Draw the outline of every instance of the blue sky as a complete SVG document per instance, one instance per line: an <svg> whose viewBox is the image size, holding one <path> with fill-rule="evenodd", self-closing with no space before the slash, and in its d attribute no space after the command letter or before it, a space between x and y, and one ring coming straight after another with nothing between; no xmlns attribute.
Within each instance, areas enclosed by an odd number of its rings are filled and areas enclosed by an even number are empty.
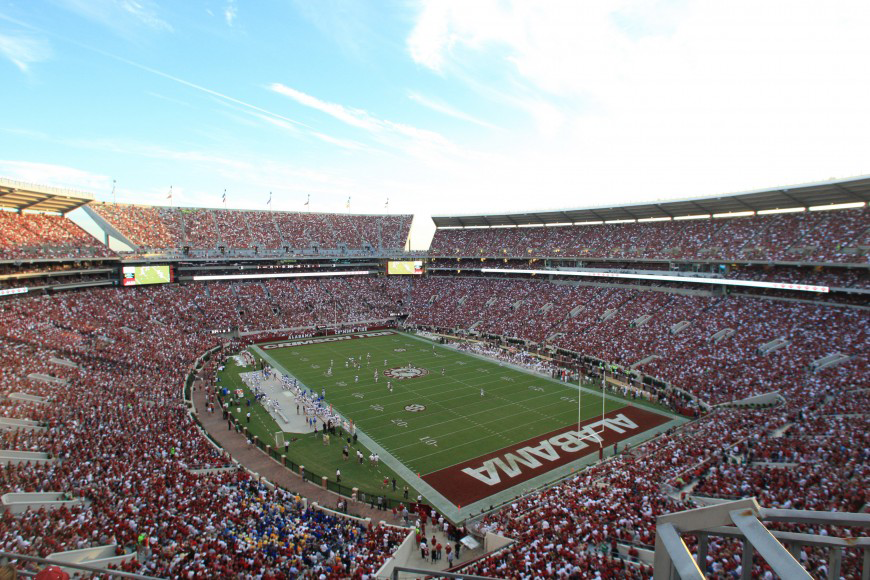
<svg viewBox="0 0 870 580"><path fill-rule="evenodd" d="M82 189L110 201L114 179L118 202L165 203L171 185L175 205L219 206L225 188L229 207L264 209L271 190L274 209L301 210L309 194L315 211L344 211L349 196L353 212L394 211L424 215L573 207L719 193L870 173L870 34L870 5L865 1L613 1L403 0L398 2L239 0L0 0L0 120L0 177Z"/></svg>

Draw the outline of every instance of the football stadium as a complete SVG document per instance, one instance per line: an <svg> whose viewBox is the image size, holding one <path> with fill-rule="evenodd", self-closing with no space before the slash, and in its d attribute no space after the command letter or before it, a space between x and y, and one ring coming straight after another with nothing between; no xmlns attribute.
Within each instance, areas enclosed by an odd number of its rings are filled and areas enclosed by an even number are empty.
<svg viewBox="0 0 870 580"><path fill-rule="evenodd" d="M870 248L870 177L686 201L553 212L433 217L437 229L429 252L404 252L411 216L238 211L111 204L9 182L3 184L3 415L4 550L54 561L167 578L181 572L234 576L255 569L274 578L314 569L335 577L388 576L392 568L450 570L468 576L550 575L554 566L619 577L647 577L681 561L743 564L755 574L791 560L804 569L867 570L861 529L867 525L867 253ZM64 214L81 208L104 232L100 241ZM680 220L688 212L727 215L750 206L754 215ZM746 556L759 529L777 542ZM663 519L683 547L682 556L661 537ZM548 223L585 222L593 215L615 223L548 227ZM452 554L421 559L421 544L433 552L450 545ZM756 528L728 519L746 513ZM626 222L627 215L673 220ZM116 239L131 251L111 251Z"/></svg>
<svg viewBox="0 0 870 580"><path fill-rule="evenodd" d="M0 6L0 62L7 67L0 194L0 580L90 578L295 580L456 579L870 579L870 175L867 170L867 6L742 5L733 13L694 0L684 3L484 2L304 3L266 8L229 0L196 4L143 1Z"/></svg>

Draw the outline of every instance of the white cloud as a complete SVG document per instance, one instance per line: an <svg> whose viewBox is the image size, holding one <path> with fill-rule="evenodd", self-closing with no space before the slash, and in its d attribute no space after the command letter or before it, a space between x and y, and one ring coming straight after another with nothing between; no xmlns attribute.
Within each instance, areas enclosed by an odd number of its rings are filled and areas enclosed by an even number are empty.
<svg viewBox="0 0 870 580"><path fill-rule="evenodd" d="M133 17L143 24L154 29L159 30L172 31L173 29L170 24L158 16L156 6L151 2L147 0L121 0L120 6L125 12Z"/></svg>
<svg viewBox="0 0 870 580"><path fill-rule="evenodd" d="M305 126L304 124L285 116L250 103L241 100L231 96L197 84L175 76L154 68L146 66L114 54L108 53L102 53L118 61L142 70L167 79L200 92L210 95L224 102L239 106L262 115L270 117L275 121L282 121L289 125Z"/></svg>
<svg viewBox="0 0 870 580"><path fill-rule="evenodd" d="M299 128L294 124L286 121L280 118L277 118L271 115L264 114L253 111L249 111L250 115L272 125L276 126L294 134L300 134Z"/></svg>
<svg viewBox="0 0 870 580"><path fill-rule="evenodd" d="M382 136L388 138L398 136L411 139L420 145L443 147L451 147L451 143L444 136L437 132L412 126L407 124L376 118L365 110L348 107L340 104L324 101L320 99L279 83L272 83L269 87L272 91L285 96L304 106L317 110L353 127L364 130L375 136Z"/></svg>
<svg viewBox="0 0 870 580"><path fill-rule="evenodd" d="M312 131L311 135L327 143L335 145L346 149L357 150L367 150L369 148L362 144L355 141L333 137L316 131Z"/></svg>
<svg viewBox="0 0 870 580"><path fill-rule="evenodd" d="M31 64L48 60L52 55L51 48L47 41L29 35L21 34L0 34L0 53L8 59L24 73L28 72Z"/></svg>
<svg viewBox="0 0 870 580"><path fill-rule="evenodd" d="M339 104L327 102L287 86L280 83L272 83L269 87L272 91L285 96L303 105L314 109L331 116L349 125L370 131L375 131L379 129L379 123L366 112L359 109L349 108Z"/></svg>
<svg viewBox="0 0 870 580"><path fill-rule="evenodd" d="M167 32L173 32L173 26L160 16L160 11L156 3L151 0L54 0L61 5L83 17L96 22L113 30L119 34L128 34L132 31L143 26L156 31Z"/></svg>
<svg viewBox="0 0 870 580"><path fill-rule="evenodd" d="M481 96L520 108L535 125L531 132L514 123L511 144L491 143L492 156L453 176L467 195L485 174L488 189L500 191L500 210L514 199L517 207L533 208L543 203L568 206L731 191L869 172L865 141L870 127L870 108L866 104L870 80L870 4L861 0L825 4L807 0L735 1L692 0L677 4L654 0L621 0L616 2L461 0L424 0L406 43L411 59L453 81L461 81Z"/></svg>
<svg viewBox="0 0 870 580"><path fill-rule="evenodd" d="M237 6L235 0L229 0L224 10L224 15L227 25L232 27L237 16L238 12Z"/></svg>
<svg viewBox="0 0 870 580"><path fill-rule="evenodd" d="M293 0L292 3L299 15L303 18L326 38L333 42L347 55L356 59L364 57L370 47L371 40L379 34L377 30L378 18L374 9L374 4L355 0ZM373 30L372 23L376 24Z"/></svg>
<svg viewBox="0 0 870 580"><path fill-rule="evenodd" d="M410 90L408 97L412 100L426 107L446 115L481 126L493 129L497 127L485 121L479 119L452 106L442 101L421 94Z"/></svg>
<svg viewBox="0 0 870 580"><path fill-rule="evenodd" d="M450 24L449 5L445 2L422 2L423 8L415 26L407 40L407 46L414 61L436 71L440 70L445 60L445 51L449 49L451 45L449 29Z"/></svg>
<svg viewBox="0 0 870 580"><path fill-rule="evenodd" d="M200 163L210 167L217 166L234 171L250 169L253 165L236 157L193 149L189 150L172 149L159 145L131 140L114 138L107 138L103 139L83 139L67 140L66 142L78 148L83 148L120 153L125 155L190 163Z"/></svg>
<svg viewBox="0 0 870 580"><path fill-rule="evenodd" d="M62 165L15 160L0 160L0 175L6 178L31 184L64 188L92 193L105 191L111 189L112 179L105 175L97 174L84 170Z"/></svg>

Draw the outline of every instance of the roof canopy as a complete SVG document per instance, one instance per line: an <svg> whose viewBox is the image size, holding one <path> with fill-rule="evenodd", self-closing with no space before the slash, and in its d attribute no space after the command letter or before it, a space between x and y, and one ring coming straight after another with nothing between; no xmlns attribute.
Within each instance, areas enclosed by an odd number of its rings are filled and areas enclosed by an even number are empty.
<svg viewBox="0 0 870 580"><path fill-rule="evenodd" d="M94 200L94 195L76 191L19 182L0 178L0 207L12 208L19 211L26 210L53 212L64 214L73 210Z"/></svg>
<svg viewBox="0 0 870 580"><path fill-rule="evenodd" d="M456 216L432 216L436 227L502 226L521 225L543 225L548 224L662 218L704 214L725 214L739 212L758 211L870 201L870 175L854 178L724 195L623 205L509 214L488 214Z"/></svg>

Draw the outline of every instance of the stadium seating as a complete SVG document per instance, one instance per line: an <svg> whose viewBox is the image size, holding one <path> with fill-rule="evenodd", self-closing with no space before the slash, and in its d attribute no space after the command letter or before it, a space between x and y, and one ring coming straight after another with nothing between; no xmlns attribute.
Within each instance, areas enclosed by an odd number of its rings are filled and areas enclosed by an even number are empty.
<svg viewBox="0 0 870 580"><path fill-rule="evenodd" d="M825 269L811 268L793 268L782 266L773 266L764 268L746 268L733 270L727 273L727 278L777 282L792 284L803 284L827 286L834 288L847 288L870 289L870 280L862 270L854 269L830 268Z"/></svg>
<svg viewBox="0 0 870 580"><path fill-rule="evenodd" d="M229 466L229 459L202 436L177 400L183 372L199 354L218 342L203 330L211 323L227 323L215 313L246 308L265 288L248 284L235 289L228 285L98 289L61 295L9 300L0 313L0 416L36 420L49 427L46 431L2 433L4 449L48 452L61 463L8 465L0 471L0 490L8 491L59 491L88 500L88 505L49 511L30 511L18 518L4 513L0 544L4 549L44 556L52 552L112 543L138 548L139 560L126 569L159 576L174 574L210 574L275 573L293 566L335 578L356 577L375 571L401 538L394 532L352 524L346 520L303 509L297 498L263 487L239 470L201 477L190 470ZM263 537L262 519L269 518L284 531L276 537ZM15 391L48 398L47 403L9 399ZM306 543L303 551L294 547L311 534L320 540ZM179 562L179 551L198 555ZM58 380L33 379L34 373ZM259 549L266 543L274 549Z"/></svg>
<svg viewBox="0 0 870 580"><path fill-rule="evenodd" d="M598 563L614 553L618 543L650 549L655 539L654 522L658 515L686 507L679 498L672 498L661 490L661 483L674 475L714 457L730 444L741 440L759 429L760 414L718 411L673 435L660 437L544 491L526 496L502 510L487 515L480 524L482 530L496 531L518 539L508 552L483 560L464 572L488 574L505 565L534 570L545 576L555 575L550 566L579 566L582 576ZM614 565L620 570L626 566L628 577L649 578L649 570L643 567L637 568L618 561ZM558 559L551 558L552 546L561 546Z"/></svg>
<svg viewBox="0 0 870 580"><path fill-rule="evenodd" d="M90 206L110 224L142 250L177 250L185 246L195 250L236 249L250 249L256 247L261 250L306 249L313 247L323 250L334 250L343 247L349 250L403 250L411 224L411 215L363 215L253 211L213 209L154 207L104 203L95 203Z"/></svg>
<svg viewBox="0 0 870 580"><path fill-rule="evenodd" d="M463 570L483 575L650 577L650 569L633 561L631 550L652 548L656 516L713 499L756 496L763 506L848 511L866 510L868 486L868 396L870 319L865 310L814 302L771 300L762 295L715 295L678 284L577 285L540 280L488 278L468 271L446 275L248 281L81 290L50 296L13 297L0 301L0 416L35 419L46 431L0 431L3 450L44 451L60 462L10 464L0 469L0 494L12 491L58 491L86 499L87 505L1 517L0 549L41 555L114 542L138 553L126 570L160 576L277 576L293 568L332 579L373 574L401 538L395 532L362 526L305 509L294 495L264 486L240 470L197 476L190 470L232 466L231 461L201 435L180 403L181 375L201 353L219 344L211 331L233 328L246 332L362 322L408 313L407 324L513 338L575 352L650 375L718 407L682 428L662 435L542 491L529 494L484 517L479 528L507 534L518 541ZM434 266L446 268L536 267L541 256L597 257L597 268L666 269L668 265L643 260L702 259L824 262L856 265L866 262L869 209L711 220L534 228L439 230L433 243ZM411 217L167 208L93 203L94 209L142 249L177 250L186 245L201 249L365 248L402 249ZM64 217L0 212L0 259L56 257L72 260L115 255ZM731 266L726 277L866 289L870 283L861 269ZM738 569L741 547L733 541L717 541L710 544L706 572L724 577ZM523 352L507 352L482 344L462 348L548 373L554 367ZM770 409L727 408L731 401L777 391L782 403ZM825 554L807 549L799 556L816 576L825 564ZM669 388L647 386L657 399L676 409L684 403ZM858 552L846 551L843 569L856 569ZM21 392L47 398L47 403L8 397ZM840 355L840 363L816 368L828 355ZM264 532L264 519L282 531L274 535ZM820 533L845 536L849 530L826 528ZM757 560L752 571L756 577L767 571Z"/></svg>
<svg viewBox="0 0 870 580"><path fill-rule="evenodd" d="M82 259L102 257L115 257L114 253L70 220L62 216L45 214L17 213L0 211L0 231L4 232L0 238L0 260L55 259Z"/></svg>
<svg viewBox="0 0 870 580"><path fill-rule="evenodd" d="M473 328L479 333L511 336L549 344L629 367L654 354L658 357L639 365L637 369L690 391L713 404L789 388L807 382L807 369L812 362L836 351L858 356L870 330L869 318L860 310L803 303L780 302L742 296L719 298L605 287L559 285L541 281L443 277L429 277L414 285L414 304L429 306L413 312L411 323L444 328ZM850 387L849 378L832 377L826 387L832 391ZM760 347L780 338L786 345L767 353L758 352ZM678 334L671 333L673 325L685 321L690 324ZM733 329L732 335L717 341L712 339L718 332ZM859 363L859 357L841 365L845 369ZM541 302L552 306L542 312ZM644 316L651 317L637 326Z"/></svg>
<svg viewBox="0 0 870 580"><path fill-rule="evenodd" d="M428 308L413 313L412 322L428 326L475 328L478 332L530 338L541 336L534 329L545 326L553 344L626 365L654 352L661 356L641 367L645 372L667 379L713 403L778 389L786 399L786 406L766 412L719 411L680 431L678 438L660 438L591 474L514 504L484 521L484 525L521 540L510 548L463 571L497 575L507 569L535 570L544 575L613 566L628 576L644 573L642 567L622 571L622 564L608 559L612 538L651 548L655 515L691 506L661 493L662 484L682 486L700 479L700 492L719 497L757 496L765 506L856 511L866 504L865 483L868 479L866 445L849 446L845 442L866 439L866 418L822 421L823 430L808 435L813 444L798 447L811 455L794 474L784 467L729 467L733 449L747 440L754 441L763 454L782 453L783 442L772 434L794 420L794 411L822 399L833 412L866 411L866 395L848 391L867 382L867 359L860 346L867 338L868 318L861 310L748 298L640 292L627 288L576 287L524 280L503 281L478 278L431 277L415 285L414 303ZM741 553L739 545L721 541L711 548L708 572L731 567L732 555ZM847 362L814 373L808 370L811 362L835 350L853 355ZM757 351L767 338L785 337L789 344L764 356ZM824 555L806 553L802 556L812 570L824 564ZM710 339L718 330L733 327L739 332L715 344ZM545 312L533 307L521 314L523 306L544 301L555 305ZM674 335L669 329L683 320L691 324ZM631 326L643 314L653 315L644 325ZM646 506L654 497L664 506L655 510ZM504 320L513 316L522 323L509 327ZM568 546L554 559L552 546ZM520 303L513 311L505 311L504 304ZM831 535L849 535L842 530L829 529ZM831 435L839 429L842 435L830 440ZM708 482L708 470L718 477ZM565 316L577 307L575 318ZM847 555L854 564L859 555ZM486 306L492 296L499 302ZM614 473L626 479L613 481ZM577 509L581 497L585 510ZM639 514L635 522L628 514ZM824 448L817 446L823 436Z"/></svg>
<svg viewBox="0 0 870 580"><path fill-rule="evenodd" d="M21 391L51 398L51 405L6 399L0 405L0 415L48 422L49 432L4 434L5 449L44 450L64 459L62 470L50 464L9 466L2 471L3 490L61 490L89 499L90 507L5 517L7 531L0 539L5 548L41 554L113 541L137 546L140 532L155 539L148 558L131 569L161 574L172 561L173 547L189 547L193 537L181 531L193 521L199 535L205 530L248 530L258 516L294 502L276 492L260 490L243 473L193 477L188 469L227 465L227 460L198 434L183 411L173 404L180 378L160 369L188 367L195 356L216 342L204 331L214 325L253 324L259 319L296 327L331 321L338 311L344 319L366 320L405 307L416 321L449 320L460 326L479 321L493 331L524 334L524 327L510 321L534 316L548 322L528 326L539 337L550 322L558 325L576 303L586 321L571 340L599 354L618 353L628 360L647 347L667 348L662 374L681 365L692 367L686 388L711 399L734 394L716 381L694 385L690 380L723 370L701 349L710 331L738 321L749 337L784 334L793 342L768 356L789 356L782 365L794 369L829 348L851 351L866 341L866 319L848 309L743 298L714 298L622 289L572 286L529 281L429 277L420 279L380 278L171 285L148 288L105 288L64 295L7 300L0 316L0 388L5 395ZM865 445L845 445L866 435L866 421L851 422L836 417L866 407L866 394L849 392L848 385L867 377L867 357L861 356L815 373L788 374L778 383L788 405L765 411L719 410L669 436L664 436L547 491L529 496L485 520L484 525L520 539L508 551L479 561L471 571L496 575L510 565L548 575L603 566L631 577L647 577L645 569L612 557L612 542L649 547L653 540L655 515L688 505L662 491L663 485L677 490L697 480L695 493L718 496L756 495L767 505L801 505L821 509L855 509L867 500L849 482L867 480ZM184 570L219 569L237 571L251 559L255 569L266 571L278 561L266 551L227 545L207 534L197 549L209 552L182 565ZM728 381L740 383L740 372L779 381L751 352L758 341L735 337ZM250 492L265 498L242 518L224 518ZM151 524L150 514L160 507L169 488L179 509ZM794 459L801 465L796 473L751 462ZM814 403L831 417L801 418L797 409ZM711 567L737 548L724 543L713 551ZM363 529L343 537L357 535L361 546L380 546ZM35 373L64 379L64 386L27 377ZM669 325L689 318L693 324L674 336ZM644 324L633 328L630 322L646 311L655 315ZM323 564L303 557L293 564L310 568ZM617 311L604 321L592 314L614 307ZM32 530L54 528L59 532L34 537ZM788 440L771 435L790 425ZM50 362L52 356L67 359L77 367ZM73 518L75 525L58 526L58 518ZM362 569L343 558L349 574ZM833 437L823 450L812 442ZM745 465L732 465L735 456L747 458ZM563 545L555 559L549 545ZM384 560L378 552L371 567ZM608 343L604 336L624 337Z"/></svg>
<svg viewBox="0 0 870 580"><path fill-rule="evenodd" d="M140 248L157 250L183 247L183 237L180 212L172 208L106 203L92 203L91 207L110 224Z"/></svg>
<svg viewBox="0 0 870 580"><path fill-rule="evenodd" d="M870 219L870 208L746 217L641 223L519 228L437 229L429 254L435 256L576 257L622 259L661 259L765 260L842 263L868 263L866 252Z"/></svg>

